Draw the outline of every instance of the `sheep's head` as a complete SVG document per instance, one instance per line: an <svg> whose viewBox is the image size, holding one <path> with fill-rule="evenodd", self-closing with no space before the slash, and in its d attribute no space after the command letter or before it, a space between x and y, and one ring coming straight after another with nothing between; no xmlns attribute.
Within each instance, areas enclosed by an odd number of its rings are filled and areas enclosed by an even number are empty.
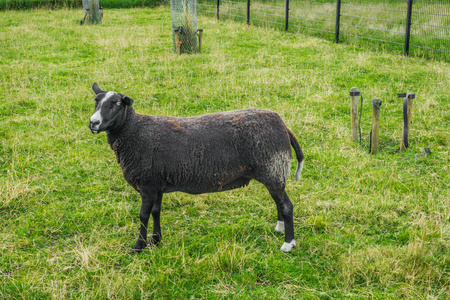
<svg viewBox="0 0 450 300"><path fill-rule="evenodd" d="M104 131L113 131L119 129L123 124L126 118L127 106L131 106L133 102L131 98L122 94L111 91L103 91L95 82L92 87L92 88L96 95L95 100L95 113L90 117L89 129L95 134Z"/></svg>

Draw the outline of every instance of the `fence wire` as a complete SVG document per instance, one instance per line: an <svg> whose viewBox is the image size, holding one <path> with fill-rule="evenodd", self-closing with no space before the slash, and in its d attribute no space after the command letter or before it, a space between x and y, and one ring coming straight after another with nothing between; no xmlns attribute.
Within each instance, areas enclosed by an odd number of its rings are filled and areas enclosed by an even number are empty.
<svg viewBox="0 0 450 300"><path fill-rule="evenodd" d="M412 10L411 41L411 45L412 49L420 54L424 52L424 50L432 50L444 53L450 53L450 1L424 1L416 0L414 4L418 9Z"/></svg>
<svg viewBox="0 0 450 300"><path fill-rule="evenodd" d="M386 50L386 51L446 60L450 60L450 1L414 0L315 0L311 1L297 0L241 0L237 1L227 0L198 0L199 12L205 12L209 15L215 15L220 19L230 19L254 25L263 25L320 37L325 39L354 44L360 46ZM409 4L411 7L411 18L410 25L407 24ZM408 25L410 34L407 40Z"/></svg>

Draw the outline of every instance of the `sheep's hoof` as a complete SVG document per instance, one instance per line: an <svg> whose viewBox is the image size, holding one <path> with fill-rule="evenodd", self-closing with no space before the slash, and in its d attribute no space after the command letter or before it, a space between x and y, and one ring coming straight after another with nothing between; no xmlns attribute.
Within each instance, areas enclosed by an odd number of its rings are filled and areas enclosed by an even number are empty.
<svg viewBox="0 0 450 300"><path fill-rule="evenodd" d="M280 250L283 252L289 252L293 249L292 248L296 246L296 244L294 238L291 242L287 243L285 242L282 246Z"/></svg>
<svg viewBox="0 0 450 300"><path fill-rule="evenodd" d="M284 221L277 221L277 224L275 228L275 233L278 234L282 234L285 230L285 228Z"/></svg>
<svg viewBox="0 0 450 300"><path fill-rule="evenodd" d="M130 251L130 254L135 254L135 253L139 254L147 245L146 241L138 240L135 245L134 245Z"/></svg>
<svg viewBox="0 0 450 300"><path fill-rule="evenodd" d="M148 244L148 246L159 246L159 245L161 241L161 236L158 234L153 234Z"/></svg>

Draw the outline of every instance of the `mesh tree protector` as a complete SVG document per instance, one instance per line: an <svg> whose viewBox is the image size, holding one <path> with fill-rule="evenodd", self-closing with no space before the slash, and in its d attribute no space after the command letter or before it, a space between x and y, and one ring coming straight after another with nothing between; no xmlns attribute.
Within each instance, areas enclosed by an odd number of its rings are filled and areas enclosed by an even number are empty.
<svg viewBox="0 0 450 300"><path fill-rule="evenodd" d="M97 24L102 23L103 15L103 9L99 4L99 0L82 0L83 9L84 13L84 18L80 23L80 25L87 24Z"/></svg>
<svg viewBox="0 0 450 300"><path fill-rule="evenodd" d="M171 0L172 27L173 35L173 46L174 52L179 53L193 53L198 51L197 30L197 23L196 0Z"/></svg>

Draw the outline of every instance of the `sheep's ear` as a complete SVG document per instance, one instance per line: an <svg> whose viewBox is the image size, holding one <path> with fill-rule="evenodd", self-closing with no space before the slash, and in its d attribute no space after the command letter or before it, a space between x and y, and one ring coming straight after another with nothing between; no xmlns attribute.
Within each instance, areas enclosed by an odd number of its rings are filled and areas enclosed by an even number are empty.
<svg viewBox="0 0 450 300"><path fill-rule="evenodd" d="M94 83L92 87L92 88L96 95L100 94L101 93L107 93L101 89L98 85L97 83Z"/></svg>
<svg viewBox="0 0 450 300"><path fill-rule="evenodd" d="M122 102L126 105L128 106L132 106L133 102L133 101L134 100L129 97L125 95L122 95Z"/></svg>

